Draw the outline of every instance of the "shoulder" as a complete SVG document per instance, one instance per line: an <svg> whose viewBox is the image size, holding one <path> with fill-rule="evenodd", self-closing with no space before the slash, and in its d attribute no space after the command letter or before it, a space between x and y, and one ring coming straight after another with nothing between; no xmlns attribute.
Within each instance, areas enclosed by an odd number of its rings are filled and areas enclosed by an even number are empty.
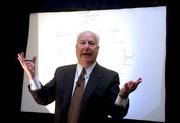
<svg viewBox="0 0 180 123"><path fill-rule="evenodd" d="M65 73L70 71L75 70L77 65L76 64L72 64L70 65L66 65L57 67L55 72L57 73L58 72L64 72Z"/></svg>
<svg viewBox="0 0 180 123"><path fill-rule="evenodd" d="M98 64L95 66L95 70L96 69L101 73L111 75L117 75L119 74L115 71L106 67L102 66Z"/></svg>
<svg viewBox="0 0 180 123"><path fill-rule="evenodd" d="M118 71L117 73L116 71L100 65L98 64L95 66L94 73L100 77L101 79L102 77L102 81L101 81L103 86L107 85L108 86L112 86L117 85L118 86L120 82Z"/></svg>

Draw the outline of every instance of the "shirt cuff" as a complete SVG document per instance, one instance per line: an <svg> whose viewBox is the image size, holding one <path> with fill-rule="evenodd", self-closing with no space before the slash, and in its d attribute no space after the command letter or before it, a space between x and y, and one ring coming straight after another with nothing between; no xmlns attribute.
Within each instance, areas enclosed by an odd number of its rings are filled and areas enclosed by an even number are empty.
<svg viewBox="0 0 180 123"><path fill-rule="evenodd" d="M115 102L115 105L120 106L126 107L126 106L128 102L128 98L125 99L121 98L119 94L118 94L117 98Z"/></svg>
<svg viewBox="0 0 180 123"><path fill-rule="evenodd" d="M36 90L41 89L41 83L35 78L36 79L29 80L30 86L31 91L32 90Z"/></svg>

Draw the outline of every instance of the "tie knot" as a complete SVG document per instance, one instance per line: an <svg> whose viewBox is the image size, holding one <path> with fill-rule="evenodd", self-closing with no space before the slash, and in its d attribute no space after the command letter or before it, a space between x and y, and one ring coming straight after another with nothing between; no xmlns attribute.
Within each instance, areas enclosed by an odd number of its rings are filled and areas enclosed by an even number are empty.
<svg viewBox="0 0 180 123"><path fill-rule="evenodd" d="M84 67L81 72L82 75L86 74L86 71Z"/></svg>
<svg viewBox="0 0 180 123"><path fill-rule="evenodd" d="M84 67L81 72L77 81L77 86L80 86L83 82L85 79L84 75L86 74L86 71Z"/></svg>

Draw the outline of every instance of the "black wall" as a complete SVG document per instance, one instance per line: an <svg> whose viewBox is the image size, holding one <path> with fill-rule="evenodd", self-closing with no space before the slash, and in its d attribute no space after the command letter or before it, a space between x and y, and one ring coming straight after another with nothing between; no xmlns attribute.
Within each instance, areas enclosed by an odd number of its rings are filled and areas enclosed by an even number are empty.
<svg viewBox="0 0 180 123"><path fill-rule="evenodd" d="M35 12L64 11L83 10L104 9L127 8L142 7L163 6L167 6L167 40L166 71L166 122L170 123L180 118L173 116L177 110L178 99L177 95L178 87L177 89L178 80L177 80L178 52L177 44L178 40L178 35L176 30L178 30L177 8L177 4L172 6L171 3L167 2L164 0L30 0L22 1L18 1L7 1L1 4L4 8L2 11L1 25L2 43L1 48L2 52L1 57L2 74L2 78L1 83L3 83L1 88L2 92L2 98L1 102L3 103L2 108L4 112L3 112L8 118L3 117L6 121L6 123L12 121L16 122L47 123L51 123L53 120L53 114L34 113L20 112L21 100L22 89L23 75L23 71L17 59L17 53L26 51L26 47L28 35L29 14ZM121 123L150 123L150 121L123 120L122 120Z"/></svg>

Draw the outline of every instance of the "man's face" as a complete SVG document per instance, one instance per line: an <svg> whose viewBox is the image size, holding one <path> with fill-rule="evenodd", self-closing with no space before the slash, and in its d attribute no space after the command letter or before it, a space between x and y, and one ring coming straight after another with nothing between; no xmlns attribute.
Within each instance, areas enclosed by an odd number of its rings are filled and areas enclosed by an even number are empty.
<svg viewBox="0 0 180 123"><path fill-rule="evenodd" d="M99 46L96 38L97 38L95 34L91 32L87 32L89 31L83 33L78 37L76 47L76 53L78 60L78 61L83 67L87 67L94 63L96 60L99 48Z"/></svg>

